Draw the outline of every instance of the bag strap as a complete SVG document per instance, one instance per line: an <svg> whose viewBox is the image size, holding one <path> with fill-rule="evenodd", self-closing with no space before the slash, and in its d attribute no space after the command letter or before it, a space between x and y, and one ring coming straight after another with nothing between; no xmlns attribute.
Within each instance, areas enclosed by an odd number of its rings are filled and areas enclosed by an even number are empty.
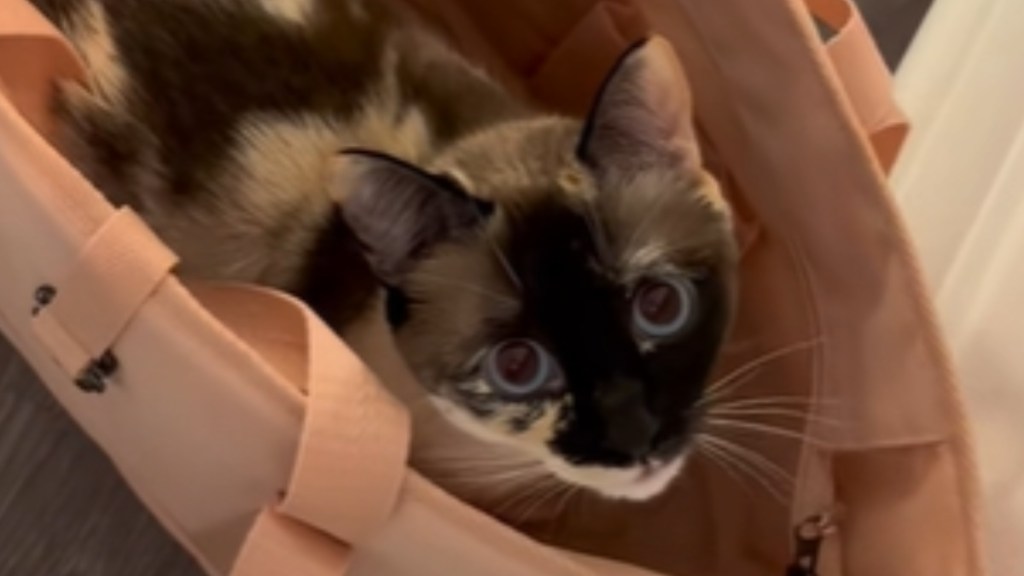
<svg viewBox="0 0 1024 576"><path fill-rule="evenodd" d="M35 334L60 366L84 388L101 387L99 379L109 374L92 375L88 371L98 369L102 372L112 371L110 350L118 337L138 311L168 276L177 259L134 212L125 207L114 213L89 240L64 277L36 289L32 323Z"/></svg>
<svg viewBox="0 0 1024 576"><path fill-rule="evenodd" d="M283 573L340 576L348 562L350 546L362 544L389 521L406 479L406 464L411 427L410 418L403 406L391 397L362 362L309 309L291 297L266 289L247 286L203 283L190 286L193 295L242 339L251 343L257 351L268 342L287 349L290 364L300 364L302 369L281 369L306 396L306 411L293 472L281 503L262 512L253 526L232 571L232 576L259 576ZM267 562L278 567L277 571L264 567Z"/></svg>
<svg viewBox="0 0 1024 576"><path fill-rule="evenodd" d="M306 328L307 360L307 378L305 389L308 398L305 421L297 459L287 494L280 507L281 512L309 523L348 543L357 544L381 527L388 519L396 503L405 476L411 425L410 418L404 407L389 394L353 352L307 308L296 303L292 310L303 315Z"/></svg>
<svg viewBox="0 0 1024 576"><path fill-rule="evenodd" d="M231 576L344 576L349 566L351 551L348 547L309 526L268 509L262 512L253 526L232 569Z"/></svg>
<svg viewBox="0 0 1024 576"><path fill-rule="evenodd" d="M804 0L810 12L836 33L826 44L826 51L837 75L842 83L851 105L863 128L868 134L877 159L884 172L888 173L895 163L909 130L909 121L894 98L891 75L858 8L851 0Z"/></svg>

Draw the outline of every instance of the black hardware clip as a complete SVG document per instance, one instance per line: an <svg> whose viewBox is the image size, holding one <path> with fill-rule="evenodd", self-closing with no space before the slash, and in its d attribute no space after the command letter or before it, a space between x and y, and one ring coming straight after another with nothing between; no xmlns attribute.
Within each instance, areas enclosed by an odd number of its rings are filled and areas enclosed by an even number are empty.
<svg viewBox="0 0 1024 576"><path fill-rule="evenodd" d="M107 381L119 368L119 362L112 352L108 350L98 358L93 359L78 375L74 380L77 387L85 393L102 393L106 391ZM32 309L32 315L35 316L55 299L57 292L56 288L47 284L37 288L34 294L34 300L35 304Z"/></svg>
<svg viewBox="0 0 1024 576"><path fill-rule="evenodd" d="M822 542L828 536L835 531L836 526L834 514L821 514L809 518L798 525L794 530L794 537L796 548L796 556L793 562L787 569L786 576L818 576L818 565Z"/></svg>

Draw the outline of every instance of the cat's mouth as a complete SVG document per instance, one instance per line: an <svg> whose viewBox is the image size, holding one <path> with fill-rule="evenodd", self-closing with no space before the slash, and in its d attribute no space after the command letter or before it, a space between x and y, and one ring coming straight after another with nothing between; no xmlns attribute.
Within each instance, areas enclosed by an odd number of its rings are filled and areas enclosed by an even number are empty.
<svg viewBox="0 0 1024 576"><path fill-rule="evenodd" d="M684 460L681 456L664 462L657 462L641 465L634 473L634 479L622 487L617 497L629 500L647 500L663 492L676 477L682 468Z"/></svg>
<svg viewBox="0 0 1024 576"><path fill-rule="evenodd" d="M665 460L652 461L625 468L618 468L595 466L574 466L563 463L549 463L549 467L555 475L568 482L584 486L608 498L633 501L643 501L648 500L664 492L683 468L686 459L685 454Z"/></svg>
<svg viewBox="0 0 1024 576"><path fill-rule="evenodd" d="M585 488L609 499L633 501L646 501L664 492L684 467L690 450L686 445L665 455L660 455L630 466L608 466L597 464L576 465L551 452L549 448L515 442L514 437L498 433L493 429L482 426L478 420L468 415L461 407L449 400L439 396L432 396L431 400L441 413L448 417L453 424L483 441L514 448L520 456L529 455L531 468L539 465L546 471L564 482Z"/></svg>

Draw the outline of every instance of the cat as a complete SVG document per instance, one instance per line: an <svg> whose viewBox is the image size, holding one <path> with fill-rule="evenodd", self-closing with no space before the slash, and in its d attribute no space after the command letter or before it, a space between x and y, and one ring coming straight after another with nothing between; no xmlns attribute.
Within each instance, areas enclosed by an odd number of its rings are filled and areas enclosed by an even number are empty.
<svg viewBox="0 0 1024 576"><path fill-rule="evenodd" d="M665 490L684 465L701 421L700 399L733 316L737 256L730 211L714 179L703 169L685 79L671 46L656 36L629 48L610 71L586 119L554 115L503 86L404 11L368 0L32 0L70 40L87 67L89 86L62 85L55 106L58 149L114 203L133 207L180 257L182 276L257 283L291 292L304 300L339 331L362 315L382 308L398 351L439 414L498 456L613 499L646 500ZM427 464L443 473L447 460Z"/></svg>

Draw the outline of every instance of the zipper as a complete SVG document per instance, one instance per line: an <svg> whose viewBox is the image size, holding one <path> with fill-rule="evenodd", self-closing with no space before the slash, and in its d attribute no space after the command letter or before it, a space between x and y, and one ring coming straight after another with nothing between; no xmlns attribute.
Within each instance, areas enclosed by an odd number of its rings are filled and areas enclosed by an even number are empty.
<svg viewBox="0 0 1024 576"><path fill-rule="evenodd" d="M787 569L786 576L820 576L817 570L820 553L823 541L835 532L837 527L837 519L835 513L823 513L809 517L795 527L793 536L796 550L794 559Z"/></svg>

